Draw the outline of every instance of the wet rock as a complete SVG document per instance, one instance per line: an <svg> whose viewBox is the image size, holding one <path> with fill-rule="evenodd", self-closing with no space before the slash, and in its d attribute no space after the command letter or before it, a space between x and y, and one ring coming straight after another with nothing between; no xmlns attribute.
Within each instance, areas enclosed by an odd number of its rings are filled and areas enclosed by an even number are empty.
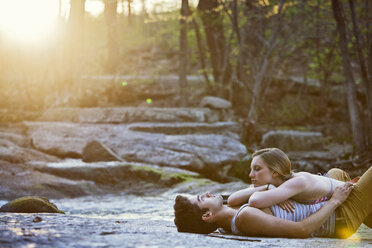
<svg viewBox="0 0 372 248"><path fill-rule="evenodd" d="M38 119L41 121L66 121L82 123L122 123L145 122L214 122L221 121L218 112L207 108L157 108L135 107L117 107L115 108L55 108L49 109Z"/></svg>
<svg viewBox="0 0 372 248"><path fill-rule="evenodd" d="M64 214L64 212L58 209L58 207L54 204L44 197L28 196L29 197L24 197L18 198L0 207L0 212L24 213L60 213ZM40 217L35 217L33 221L34 222L39 222L41 221ZM38 218L40 218L40 219L35 219Z"/></svg>
<svg viewBox="0 0 372 248"><path fill-rule="evenodd" d="M116 247L146 247L150 246L163 247L219 247L232 248L245 246L254 248L263 247L322 247L326 248L351 247L370 247L372 234L371 229L362 226L355 235L345 240L325 238L315 238L299 239L251 237L232 235L220 234L216 232L207 235L184 233L178 233L172 220L142 218L138 219L123 219L122 217L102 218L94 218L70 215L50 214L32 214L0 213L0 243L5 247L26 247L30 246L43 247ZM31 222L37 215L44 220L41 222Z"/></svg>
<svg viewBox="0 0 372 248"><path fill-rule="evenodd" d="M7 199L9 200L20 197L33 195L42 196L49 198L56 198L75 197L92 194L98 194L103 193L92 182L81 180L71 180L61 177L59 177L38 171L33 170L32 165L14 164L4 161L0 161L0 199Z"/></svg>
<svg viewBox="0 0 372 248"><path fill-rule="evenodd" d="M323 137L322 133L318 132L306 132L290 130L278 130L276 131L271 131L263 135L262 142L262 147L277 147L281 149L286 152L292 151L315 150L322 150L324 147Z"/></svg>
<svg viewBox="0 0 372 248"><path fill-rule="evenodd" d="M124 161L119 157L109 148L100 142L95 140L88 142L86 146L84 148L82 153L84 162L90 162L109 161Z"/></svg>
<svg viewBox="0 0 372 248"><path fill-rule="evenodd" d="M143 189L150 187L156 192L155 188L166 188L185 181L196 179L201 176L196 173L174 168L162 167L156 165L122 162L98 162L89 164L79 161L64 161L66 162L53 163L49 163L42 166L36 166L35 169L45 173L53 174L59 177L65 177L72 180L82 180L93 181L99 186L109 191L113 191L115 189L135 189L139 192ZM111 186L111 190L107 188ZM151 183L148 185L145 183Z"/></svg>
<svg viewBox="0 0 372 248"><path fill-rule="evenodd" d="M232 106L231 102L221 98L210 96L205 96L201 101L200 106L204 108L206 107L214 109L230 109Z"/></svg>

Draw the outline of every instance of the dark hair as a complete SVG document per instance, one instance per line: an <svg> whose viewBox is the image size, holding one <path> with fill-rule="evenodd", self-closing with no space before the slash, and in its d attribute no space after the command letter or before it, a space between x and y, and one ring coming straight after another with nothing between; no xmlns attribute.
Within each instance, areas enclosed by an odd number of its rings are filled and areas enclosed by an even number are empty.
<svg viewBox="0 0 372 248"><path fill-rule="evenodd" d="M209 209L201 209L195 204L191 203L189 199L183 196L179 195L175 198L174 211L175 215L174 222L179 232L186 232L203 234L207 234L212 232L216 230L218 226L214 223L207 223L202 220L202 215Z"/></svg>

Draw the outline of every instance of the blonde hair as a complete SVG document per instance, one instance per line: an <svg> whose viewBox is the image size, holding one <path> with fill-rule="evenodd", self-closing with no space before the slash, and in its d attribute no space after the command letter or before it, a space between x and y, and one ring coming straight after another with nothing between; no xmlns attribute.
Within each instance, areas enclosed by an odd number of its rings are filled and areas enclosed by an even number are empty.
<svg viewBox="0 0 372 248"><path fill-rule="evenodd" d="M258 156L260 156L265 163L272 171L276 172L285 180L287 180L293 177L293 173L291 169L291 163L287 155L281 150L277 148L264 148L253 153L252 158Z"/></svg>

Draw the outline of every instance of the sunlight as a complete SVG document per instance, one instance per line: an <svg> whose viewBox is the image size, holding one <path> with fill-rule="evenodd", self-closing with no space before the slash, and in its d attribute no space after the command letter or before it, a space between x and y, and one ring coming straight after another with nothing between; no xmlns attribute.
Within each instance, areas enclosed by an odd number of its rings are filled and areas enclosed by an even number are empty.
<svg viewBox="0 0 372 248"><path fill-rule="evenodd" d="M0 35L23 42L35 42L47 38L53 29L58 12L58 0L0 0Z"/></svg>

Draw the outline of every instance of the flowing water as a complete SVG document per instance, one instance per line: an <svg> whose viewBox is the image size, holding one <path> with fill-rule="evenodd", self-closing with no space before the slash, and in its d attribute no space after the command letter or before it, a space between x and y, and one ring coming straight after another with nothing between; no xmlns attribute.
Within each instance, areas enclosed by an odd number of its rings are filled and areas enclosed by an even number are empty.
<svg viewBox="0 0 372 248"><path fill-rule="evenodd" d="M173 208L174 200L176 195L165 193L157 196L116 195L109 194L101 196L89 196L77 198L52 200L50 201L57 205L59 209L64 211L69 215L73 215L85 217L103 218L112 219L138 219L161 220L173 220Z"/></svg>

